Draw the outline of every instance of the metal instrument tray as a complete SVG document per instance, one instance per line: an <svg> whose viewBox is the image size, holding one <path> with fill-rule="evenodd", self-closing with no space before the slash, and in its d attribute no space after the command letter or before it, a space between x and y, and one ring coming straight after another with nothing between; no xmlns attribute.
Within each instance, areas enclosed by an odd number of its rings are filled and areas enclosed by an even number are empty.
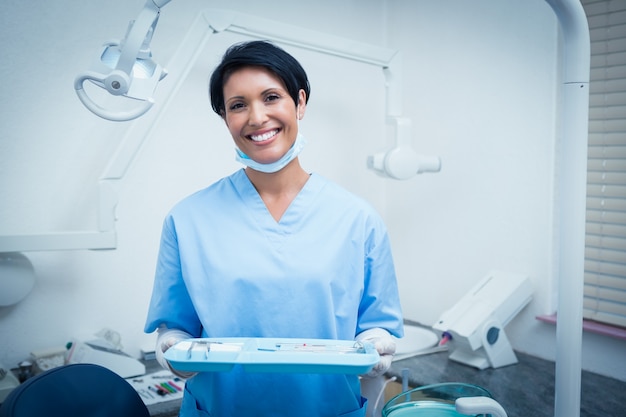
<svg viewBox="0 0 626 417"><path fill-rule="evenodd" d="M228 372L238 364L247 372L319 373L364 374L370 371L379 361L379 355L372 344L357 342L350 340L279 338L193 338L179 342L166 351L164 356L175 370L195 372Z"/></svg>

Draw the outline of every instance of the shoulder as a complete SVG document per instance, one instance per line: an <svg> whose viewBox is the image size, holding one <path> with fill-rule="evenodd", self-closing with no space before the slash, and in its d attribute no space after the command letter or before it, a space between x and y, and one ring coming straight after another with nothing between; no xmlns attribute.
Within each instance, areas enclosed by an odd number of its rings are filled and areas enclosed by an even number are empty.
<svg viewBox="0 0 626 417"><path fill-rule="evenodd" d="M226 177L221 178L210 185L191 194L181 200L173 206L169 213L169 217L184 214L186 215L198 210L205 212L215 207L215 206L224 208L224 204L228 204L228 200L232 199L234 194L236 194L235 185L242 172L242 169Z"/></svg>
<svg viewBox="0 0 626 417"><path fill-rule="evenodd" d="M357 195L338 184L318 174L313 173L311 178L318 184L325 203L334 210L341 209L352 212L354 216L365 217L382 223L381 217L372 204L362 197Z"/></svg>

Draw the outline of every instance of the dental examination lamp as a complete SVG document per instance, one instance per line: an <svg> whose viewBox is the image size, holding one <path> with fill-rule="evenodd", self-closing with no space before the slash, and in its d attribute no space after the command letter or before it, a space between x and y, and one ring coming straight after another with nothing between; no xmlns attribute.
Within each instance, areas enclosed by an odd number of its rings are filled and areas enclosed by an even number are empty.
<svg viewBox="0 0 626 417"><path fill-rule="evenodd" d="M100 55L89 70L75 78L74 87L81 102L94 114L111 121L126 121L134 119L146 113L155 102L152 97L157 85L167 74L163 68L152 60L152 54L150 50L150 44L160 13L160 8L172 0L147 0L146 4L135 21L130 22L125 39L121 41L111 41L104 44ZM132 110L116 112L107 109L95 103L84 89L85 80L105 90L113 96L119 96L140 102Z"/></svg>
<svg viewBox="0 0 626 417"><path fill-rule="evenodd" d="M440 318L432 328L442 334L440 345L448 343L451 351L449 359L480 369L503 367L517 363L517 358L504 332L504 326L510 322L532 298L532 288L529 278L525 275L509 273L501 271L491 271L480 281L460 300L450 309L444 312Z"/></svg>

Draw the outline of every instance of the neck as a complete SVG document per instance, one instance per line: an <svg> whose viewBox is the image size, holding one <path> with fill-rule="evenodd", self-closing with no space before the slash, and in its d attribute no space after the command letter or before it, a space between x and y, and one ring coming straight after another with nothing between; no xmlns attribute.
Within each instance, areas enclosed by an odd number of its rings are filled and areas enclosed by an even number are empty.
<svg viewBox="0 0 626 417"><path fill-rule="evenodd" d="M246 174L259 193L264 194L278 194L283 193L287 190L296 188L299 191L308 179L309 175L300 165L298 158L296 158L282 169L274 173L266 173L258 171L248 167L245 170Z"/></svg>

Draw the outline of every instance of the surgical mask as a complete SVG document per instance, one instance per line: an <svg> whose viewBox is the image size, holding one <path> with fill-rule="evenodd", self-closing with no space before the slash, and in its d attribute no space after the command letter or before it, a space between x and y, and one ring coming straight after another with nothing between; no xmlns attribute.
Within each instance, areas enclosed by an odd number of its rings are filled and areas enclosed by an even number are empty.
<svg viewBox="0 0 626 417"><path fill-rule="evenodd" d="M306 143L305 138L299 133L298 133L295 141L291 148L278 160L272 163L268 163L266 164L257 162L253 160L239 149L236 147L236 160L246 166L258 171L265 173L274 173L279 171L299 155Z"/></svg>

